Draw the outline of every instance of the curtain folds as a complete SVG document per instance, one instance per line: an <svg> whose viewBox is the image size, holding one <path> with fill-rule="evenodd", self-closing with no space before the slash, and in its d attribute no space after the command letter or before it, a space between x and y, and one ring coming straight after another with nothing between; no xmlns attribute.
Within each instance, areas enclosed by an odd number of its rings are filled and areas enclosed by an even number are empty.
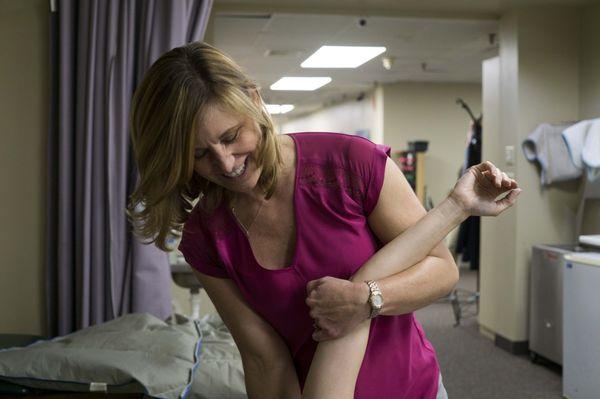
<svg viewBox="0 0 600 399"><path fill-rule="evenodd" d="M135 185L136 173L129 137L129 120L130 102L134 90L151 64L162 54L171 49L203 38L212 6L212 0L59 0L51 2L50 19L51 83L50 126L48 140L47 235L46 289L47 301L47 330L49 336L61 335L132 312L148 312L164 320L171 312L171 275L166 254L152 245L144 245L133 236L125 212L127 200Z"/></svg>

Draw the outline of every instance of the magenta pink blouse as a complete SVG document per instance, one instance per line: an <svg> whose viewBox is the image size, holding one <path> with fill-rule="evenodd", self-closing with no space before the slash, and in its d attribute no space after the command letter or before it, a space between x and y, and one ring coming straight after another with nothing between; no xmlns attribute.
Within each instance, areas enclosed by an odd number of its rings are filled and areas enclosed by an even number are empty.
<svg viewBox="0 0 600 399"><path fill-rule="evenodd" d="M348 279L382 246L369 227L366 219L376 205L383 182L386 162L390 148L374 144L365 138L337 133L290 133L295 143L297 155L294 201L296 230L296 244L292 264L283 269L271 270L262 267L255 258L247 238L234 218L228 206L223 202L212 215L206 215L197 205L185 224L180 247L188 263L199 271L211 276L232 279L254 311L270 323L286 343L292 355L301 386L303 386L317 343L312 340L313 326L305 300L307 282L326 276ZM361 399L383 398L406 399L435 398L438 390L439 368L434 350L413 313L396 316L380 316L372 320L366 353L359 373L354 398Z"/></svg>

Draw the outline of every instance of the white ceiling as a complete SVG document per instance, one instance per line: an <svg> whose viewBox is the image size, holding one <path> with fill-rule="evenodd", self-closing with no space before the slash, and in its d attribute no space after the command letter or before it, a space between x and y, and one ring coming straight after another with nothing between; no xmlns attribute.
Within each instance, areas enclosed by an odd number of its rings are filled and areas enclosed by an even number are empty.
<svg viewBox="0 0 600 399"><path fill-rule="evenodd" d="M262 87L265 100L271 103L290 103L297 107L285 117L292 117L315 110L331 103L355 97L373 88L376 82L385 83L407 81L479 82L481 78L481 61L497 53L497 42L490 41L490 34L497 34L498 28L497 16L502 10L499 0L467 0L403 1L381 0L360 1L328 0L302 2L310 12L292 9L298 0L278 0L277 6L260 5L256 2L237 3L227 0L216 0L212 24L212 39L215 45L236 60ZM303 69L299 64L324 44L331 45L371 45L388 47L386 52L355 69ZM329 76L333 79L331 83L313 92L286 92L269 90L269 86L283 76ZM586 2L577 0L521 0L527 3L580 4ZM381 59L386 56L396 59L390 71L383 69ZM374 13L357 12L372 6ZM470 5L476 16L465 11ZM362 17L367 23L361 27L358 22Z"/></svg>
<svg viewBox="0 0 600 399"><path fill-rule="evenodd" d="M599 0L214 0L213 9L219 12L258 12L281 12L329 14L341 14L393 16L422 16L453 17L488 18L498 18L502 13L511 8L529 6L577 6L595 3Z"/></svg>

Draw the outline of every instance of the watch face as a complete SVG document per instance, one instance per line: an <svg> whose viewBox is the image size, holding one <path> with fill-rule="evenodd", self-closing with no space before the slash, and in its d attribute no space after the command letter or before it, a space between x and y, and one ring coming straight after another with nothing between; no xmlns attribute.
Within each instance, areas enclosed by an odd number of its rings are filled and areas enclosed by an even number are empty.
<svg viewBox="0 0 600 399"><path fill-rule="evenodd" d="M378 308L382 306L383 304L383 300L381 295L374 295L372 299L372 303L374 307Z"/></svg>

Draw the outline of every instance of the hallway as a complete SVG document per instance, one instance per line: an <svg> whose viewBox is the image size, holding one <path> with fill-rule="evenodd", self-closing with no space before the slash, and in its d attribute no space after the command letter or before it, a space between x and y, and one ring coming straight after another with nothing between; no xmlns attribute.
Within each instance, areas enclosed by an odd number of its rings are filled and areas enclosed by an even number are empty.
<svg viewBox="0 0 600 399"><path fill-rule="evenodd" d="M479 333L476 317L465 318L458 327L453 327L454 321L451 304L439 302L415 313L430 340L436 349L442 372L443 380L450 399L498 399L502 398L519 399L557 399L562 398L561 376L556 372L542 366L532 364L527 356L515 356L495 346L493 342ZM476 286L476 272L461 268L461 276L458 286L472 291Z"/></svg>

